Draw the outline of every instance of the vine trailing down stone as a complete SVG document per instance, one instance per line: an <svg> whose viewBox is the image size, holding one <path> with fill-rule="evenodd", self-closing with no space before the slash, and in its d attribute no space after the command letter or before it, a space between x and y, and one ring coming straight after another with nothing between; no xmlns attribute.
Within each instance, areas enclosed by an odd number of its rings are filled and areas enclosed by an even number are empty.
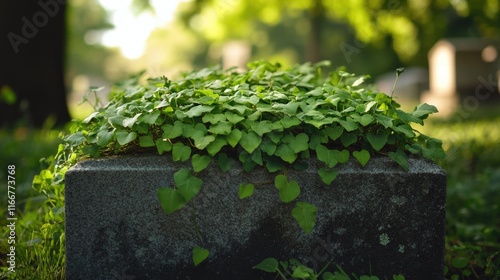
<svg viewBox="0 0 500 280"><path fill-rule="evenodd" d="M386 155L408 171L408 155L413 154L433 160L444 156L440 141L421 134L411 126L412 122L421 125L430 114L437 112L436 107L426 104L419 105L410 113L400 110L400 105L390 96L363 85L368 76L357 76L338 69L326 75L321 70L329 66L329 62L298 65L283 71L279 64L260 61L248 64L248 71L241 73L229 69L224 71L217 67L206 68L185 74L178 80L172 81L165 77L147 79L143 82L139 74L119 84L112 90L110 102L102 108L95 108L95 112L82 121L74 121L70 134L62 136L63 140L50 168L42 171L34 180L34 187L47 192L63 188L65 172L80 159L126 153L152 152L168 156L178 162L191 161L192 169L180 169L174 176L175 186L158 189L158 197L165 212L169 215L180 209L196 196L204 183L195 175L214 161L226 173L238 160L247 173L258 165L277 175L274 184L281 200L286 203L295 203L292 215L306 233L310 233L315 225L317 210L312 203L295 201L300 193L300 186L286 177L286 170L292 168L300 170L307 168L306 158L316 158L324 165L318 171L318 175L327 186L337 177L336 166L347 162L353 156L362 167L375 155ZM255 188L252 182L242 182L239 188L239 199L251 197ZM208 256L208 251L197 246L193 251L193 260L197 265Z"/></svg>

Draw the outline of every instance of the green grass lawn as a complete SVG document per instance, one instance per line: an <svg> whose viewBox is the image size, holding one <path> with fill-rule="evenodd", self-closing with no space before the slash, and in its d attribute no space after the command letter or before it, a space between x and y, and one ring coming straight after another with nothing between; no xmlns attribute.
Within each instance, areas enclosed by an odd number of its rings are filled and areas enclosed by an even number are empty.
<svg viewBox="0 0 500 280"><path fill-rule="evenodd" d="M497 109L488 114L474 115L460 122L432 119L419 129L429 136L442 139L447 156L440 164L447 172L448 178L446 257L445 279L500 279L500 115L496 114ZM17 279L64 279L64 229L63 208L58 207L64 200L63 194L54 193L39 193L30 186L34 175L39 173L45 162L39 158L48 158L56 152L59 141L57 136L59 132L51 129L34 130L21 127L13 130L0 130L0 182L7 182L7 165L16 165L16 218L16 263ZM0 221L0 278L14 279L13 275L8 276L6 255L9 251L7 239L10 230L5 226L6 218ZM7 201L3 198L0 202L0 212L6 217Z"/></svg>
<svg viewBox="0 0 500 280"><path fill-rule="evenodd" d="M500 115L497 108L487 112L482 111L460 122L443 120L435 120L428 123L428 127L422 128L426 134L443 140L444 147L447 152L447 158L439 163L447 172L448 180L447 209L446 246L446 279L500 279Z"/></svg>

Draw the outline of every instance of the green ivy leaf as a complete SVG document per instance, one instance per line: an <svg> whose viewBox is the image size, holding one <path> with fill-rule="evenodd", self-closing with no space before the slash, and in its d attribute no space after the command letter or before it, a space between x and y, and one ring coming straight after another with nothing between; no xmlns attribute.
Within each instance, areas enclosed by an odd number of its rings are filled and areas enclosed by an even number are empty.
<svg viewBox="0 0 500 280"><path fill-rule="evenodd" d="M414 110L412 114L413 116L418 118L423 119L427 118L429 114L436 113L438 112L437 108L434 106L424 103L423 104L419 104Z"/></svg>
<svg viewBox="0 0 500 280"><path fill-rule="evenodd" d="M260 148L261 150L270 156L274 154L277 148L277 145L268 139L266 139L261 143Z"/></svg>
<svg viewBox="0 0 500 280"><path fill-rule="evenodd" d="M279 267L279 264L277 260L273 258L267 258L252 268L271 273L277 272Z"/></svg>
<svg viewBox="0 0 500 280"><path fill-rule="evenodd" d="M227 119L230 122L234 124L235 124L245 119L245 118L235 113L231 112L225 112L224 114Z"/></svg>
<svg viewBox="0 0 500 280"><path fill-rule="evenodd" d="M344 147L348 147L353 144L357 142L358 138L358 133L355 131L351 132L349 132L342 134L342 136L340 138L341 141L344 146Z"/></svg>
<svg viewBox="0 0 500 280"><path fill-rule="evenodd" d="M267 170L271 173L284 169L284 166L281 160L279 160L279 158L273 156L268 158L267 159L265 163Z"/></svg>
<svg viewBox="0 0 500 280"><path fill-rule="evenodd" d="M226 139L221 137L222 136L218 136L217 138L206 147L207 152L212 156L213 156L219 152L227 143Z"/></svg>
<svg viewBox="0 0 500 280"><path fill-rule="evenodd" d="M149 133L150 125L146 123L138 123L132 128L139 134L147 134Z"/></svg>
<svg viewBox="0 0 500 280"><path fill-rule="evenodd" d="M184 199L186 203L193 199L200 190L202 186L203 182L200 178L193 176L188 169L181 169L174 174L174 181L177 187L177 191L181 194Z"/></svg>
<svg viewBox="0 0 500 280"><path fill-rule="evenodd" d="M333 127L328 127L324 129L324 130L326 134L330 139L335 140L339 138L342 134L344 130L345 129L341 126L337 126Z"/></svg>
<svg viewBox="0 0 500 280"><path fill-rule="evenodd" d="M303 229L305 233L310 234L312 231L316 222L317 212L317 207L311 204L304 202L297 202L296 206L292 211L292 215L296 220L301 228Z"/></svg>
<svg viewBox="0 0 500 280"><path fill-rule="evenodd" d="M100 113L97 111L95 112L94 112L91 114L81 122L84 123L86 123L84 124L88 123L95 118L97 118L98 117Z"/></svg>
<svg viewBox="0 0 500 280"><path fill-rule="evenodd" d="M251 159L256 163L261 166L263 165L262 154L260 149L258 147L251 155Z"/></svg>
<svg viewBox="0 0 500 280"><path fill-rule="evenodd" d="M409 165L408 158L404 151L398 148L396 152L389 152L388 154L389 158L390 158L400 165L405 171L408 171L409 169Z"/></svg>
<svg viewBox="0 0 500 280"><path fill-rule="evenodd" d="M358 126L354 121L350 120L344 120L338 119L340 120L336 120L345 128L345 130L349 132L358 129Z"/></svg>
<svg viewBox="0 0 500 280"><path fill-rule="evenodd" d="M376 118L378 122L384 126L386 128L391 128L393 125L392 120L391 118L384 115L379 114L374 118Z"/></svg>
<svg viewBox="0 0 500 280"><path fill-rule="evenodd" d="M309 148L313 150L316 150L317 146L321 144L322 143L328 143L328 136L319 134L315 134L311 135L309 143Z"/></svg>
<svg viewBox="0 0 500 280"><path fill-rule="evenodd" d="M123 125L123 121L125 118L121 116L112 116L108 117L108 122L111 126L116 128L116 126L118 126L122 127Z"/></svg>
<svg viewBox="0 0 500 280"><path fill-rule="evenodd" d="M373 122L375 120L373 116L368 114L364 114L366 115L362 115L359 121L360 124L364 126L366 126Z"/></svg>
<svg viewBox="0 0 500 280"><path fill-rule="evenodd" d="M161 155L165 152L168 152L172 150L172 144L168 141L165 139L157 139L155 142L155 143L157 150L158 154Z"/></svg>
<svg viewBox="0 0 500 280"><path fill-rule="evenodd" d="M274 154L277 156L278 156L284 161L289 163L293 163L297 158L297 155L291 147L287 144L280 144L277 148Z"/></svg>
<svg viewBox="0 0 500 280"><path fill-rule="evenodd" d="M141 117L137 120L140 122L142 122L148 124L154 124L157 120L160 115L160 111L156 110L151 113L145 115L139 116Z"/></svg>
<svg viewBox="0 0 500 280"><path fill-rule="evenodd" d="M65 141L69 143L73 146L76 146L82 144L86 139L82 132L76 132L65 138ZM128 132L123 132L126 133Z"/></svg>
<svg viewBox="0 0 500 280"><path fill-rule="evenodd" d="M241 138L239 142L239 143L245 151L246 151L250 154L259 146L262 140L263 139L254 132L252 131L248 133L245 132L241 132Z"/></svg>
<svg viewBox="0 0 500 280"><path fill-rule="evenodd" d="M360 276L359 280L380 280L377 276L373 276L364 275Z"/></svg>
<svg viewBox="0 0 500 280"><path fill-rule="evenodd" d="M137 120L141 115L143 113L139 113L137 114L133 117L131 118L127 118L123 119L122 126L125 127L131 127L135 124Z"/></svg>
<svg viewBox="0 0 500 280"><path fill-rule="evenodd" d="M404 123L408 123L412 122L417 123L423 125L423 120L410 114L400 110L395 110L397 117L403 121Z"/></svg>
<svg viewBox="0 0 500 280"><path fill-rule="evenodd" d="M191 157L191 159L194 172L199 172L205 169L210 163L212 158L206 155L202 155L196 154Z"/></svg>
<svg viewBox="0 0 500 280"><path fill-rule="evenodd" d="M347 276L345 276L341 274L338 273L337 272L335 276L333 273L327 271L322 274L323 277L322 280L352 280Z"/></svg>
<svg viewBox="0 0 500 280"><path fill-rule="evenodd" d="M313 270L303 265L299 265L294 269L292 274L291 276L295 279L311 279L308 277L312 277L315 275Z"/></svg>
<svg viewBox="0 0 500 280"><path fill-rule="evenodd" d="M296 135L294 141L288 144L292 149L294 153L298 153L309 149L308 143L309 139L308 135L304 133L299 133L301 134Z"/></svg>
<svg viewBox="0 0 500 280"><path fill-rule="evenodd" d="M354 150L353 155L357 160L363 167L366 165L370 158L370 153L366 150L364 149L360 151L355 151Z"/></svg>
<svg viewBox="0 0 500 280"><path fill-rule="evenodd" d="M116 138L119 144L123 146L131 142L136 139L137 135L137 133L136 132L118 131L116 133Z"/></svg>
<svg viewBox="0 0 500 280"><path fill-rule="evenodd" d="M186 203L186 202L181 194L176 190L169 188L159 188L157 191L157 195L161 205L163 209L167 214L171 214L176 211L182 208L183 208Z"/></svg>
<svg viewBox="0 0 500 280"><path fill-rule="evenodd" d="M202 136L202 134L201 133L197 134L199 133L193 135L193 138L195 142L195 147L201 150L205 149L206 147L216 139L217 138L213 135Z"/></svg>
<svg viewBox="0 0 500 280"><path fill-rule="evenodd" d="M254 131L260 136L261 136L264 134L272 131L272 124L270 121L264 120L265 121L261 121L253 123L252 122L251 129Z"/></svg>
<svg viewBox="0 0 500 280"><path fill-rule="evenodd" d="M318 173L323 182L327 185L330 185L337 176L339 172L336 170L329 169L325 168L320 168L318 171Z"/></svg>
<svg viewBox="0 0 500 280"><path fill-rule="evenodd" d="M196 266L203 262L209 255L209 250L197 246L193 249L192 254L192 258L193 262L195 265Z"/></svg>
<svg viewBox="0 0 500 280"><path fill-rule="evenodd" d="M295 126L299 125L301 122L298 118L291 116L285 115L280 121L282 125L285 129Z"/></svg>
<svg viewBox="0 0 500 280"><path fill-rule="evenodd" d="M278 103L274 105L273 106L274 109L277 109L281 111L286 114L286 115L291 116L295 115L299 106L299 103L292 101L286 104L282 104Z"/></svg>
<svg viewBox="0 0 500 280"><path fill-rule="evenodd" d="M318 160L319 160L325 163L330 168L334 167L338 162L333 151L330 151L329 149L322 145L318 145L316 148L316 153Z"/></svg>
<svg viewBox="0 0 500 280"><path fill-rule="evenodd" d="M243 199L252 196L254 192L254 185L250 183L248 184L240 184L239 188L239 192L238 193L239 199Z"/></svg>
<svg viewBox="0 0 500 280"><path fill-rule="evenodd" d="M414 132L413 131L412 127L410 125L404 124L405 125L400 125L396 127L392 128L397 132L402 133L408 138L413 138L416 136Z"/></svg>
<svg viewBox="0 0 500 280"><path fill-rule="evenodd" d="M411 144L413 145L406 144L405 147L406 150L413 154L418 154L420 153L422 148L421 148L419 144L415 143Z"/></svg>
<svg viewBox="0 0 500 280"><path fill-rule="evenodd" d="M292 181L288 181L285 175L277 175L275 178L275 186L279 191L279 195L281 200L286 203L290 202L296 199L300 193L300 188L297 182L293 180Z"/></svg>
<svg viewBox="0 0 500 280"><path fill-rule="evenodd" d="M377 101L371 101L367 103L366 106L365 112L371 111L369 110L378 103L377 102Z"/></svg>
<svg viewBox="0 0 500 280"><path fill-rule="evenodd" d="M180 142L178 142L174 144L172 150L172 159L175 161L179 161L183 162L188 160L191 154L191 148L188 146L186 146Z"/></svg>
<svg viewBox="0 0 500 280"><path fill-rule="evenodd" d="M333 157L340 163L344 163L348 162L349 158L349 151L344 149L344 150L341 151L337 150L332 150Z"/></svg>
<svg viewBox="0 0 500 280"><path fill-rule="evenodd" d="M367 139L368 141L374 149L374 150L378 151L383 147L384 147L387 142L388 137L388 133L376 133L378 134L372 133L371 132L367 134Z"/></svg>
<svg viewBox="0 0 500 280"><path fill-rule="evenodd" d="M187 117L191 118L200 116L204 114L204 113L211 112L214 108L214 106L204 105L198 105L191 108L185 113Z"/></svg>
<svg viewBox="0 0 500 280"><path fill-rule="evenodd" d="M177 121L173 124L175 125L167 124L166 124L160 127L163 131L162 137L168 139L173 139L178 137L182 135L183 131L183 123L179 121Z"/></svg>
<svg viewBox="0 0 500 280"><path fill-rule="evenodd" d="M442 159L446 157L446 155L443 149L442 148L442 141L439 140L434 138L430 138L426 140L425 144L422 148L421 146L422 154L425 158L427 158L436 161L440 159Z"/></svg>
<svg viewBox="0 0 500 280"><path fill-rule="evenodd" d="M452 265L454 268L461 269L465 268L468 264L469 263L469 259L468 257L458 256L459 257L454 257L452 260Z"/></svg>
<svg viewBox="0 0 500 280"><path fill-rule="evenodd" d="M242 137L242 132L238 129L234 129L226 136L227 141L233 148L238 144Z"/></svg>
<svg viewBox="0 0 500 280"><path fill-rule="evenodd" d="M227 135L231 133L232 124L228 122L223 121L215 124L212 124L208 130L210 132L214 134L216 134Z"/></svg>
<svg viewBox="0 0 500 280"><path fill-rule="evenodd" d="M139 146L142 147L151 147L155 146L155 143L152 137L148 135L144 136L140 136L139 139Z"/></svg>
<svg viewBox="0 0 500 280"><path fill-rule="evenodd" d="M202 119L202 122L206 123L208 122L212 124L216 124L220 122L226 121L226 116L223 114L205 114Z"/></svg>
<svg viewBox="0 0 500 280"><path fill-rule="evenodd" d="M234 159L230 158L224 153L223 153L219 155L218 160L218 164L222 171L225 172L229 171L234 163L235 161Z"/></svg>
<svg viewBox="0 0 500 280"><path fill-rule="evenodd" d="M97 144L102 147L108 145L111 141L113 139L114 131L115 130L109 131L106 129L98 132L97 137Z"/></svg>

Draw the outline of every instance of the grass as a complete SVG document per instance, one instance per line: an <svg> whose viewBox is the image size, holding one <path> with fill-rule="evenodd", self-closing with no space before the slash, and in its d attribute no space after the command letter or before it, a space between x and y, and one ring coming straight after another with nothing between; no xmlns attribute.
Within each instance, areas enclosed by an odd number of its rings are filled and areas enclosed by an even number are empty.
<svg viewBox="0 0 500 280"><path fill-rule="evenodd" d="M455 121L433 119L420 128L426 134L443 140L447 156L440 164L447 171L448 181L445 279L500 279L500 117L494 108L489 114L481 112L459 122ZM62 201L62 195L41 194L31 188L32 177L39 172L44 163L40 158L52 155L56 152L59 141L57 137L58 131L46 128L39 130L20 127L13 130L0 130L0 182L6 182L7 165L16 165L16 184L17 188L16 201L17 212L16 231L16 263L17 279L64 279L64 230L62 209L55 207L57 200ZM5 261L8 250L7 243L8 228L4 225L6 218L0 221L0 266L0 278L14 279L14 275L8 276ZM6 202L3 198L0 202L0 212L6 217Z"/></svg>
<svg viewBox="0 0 500 280"><path fill-rule="evenodd" d="M22 126L12 130L0 130L0 178L3 187L7 179L7 165L15 165L16 207L16 244L8 244L7 237L11 231L5 226L7 219L0 219L0 279L64 279L64 257L63 228L62 217L53 217L47 196L32 189L31 185L34 175L39 173L43 165L40 159L54 154L60 141L57 136L60 132L49 128L35 130ZM8 274L6 259L11 245L15 245L16 261L16 275ZM3 198L0 202L0 212L3 218L7 216L7 200ZM2 188L2 194L7 190Z"/></svg>
<svg viewBox="0 0 500 280"><path fill-rule="evenodd" d="M500 132L500 116L497 109L486 112L482 111L466 119L460 121L436 120L423 129L430 136L442 139L448 156L439 164L447 171L448 179L446 245L446 268L445 273L446 279L500 279Z"/></svg>

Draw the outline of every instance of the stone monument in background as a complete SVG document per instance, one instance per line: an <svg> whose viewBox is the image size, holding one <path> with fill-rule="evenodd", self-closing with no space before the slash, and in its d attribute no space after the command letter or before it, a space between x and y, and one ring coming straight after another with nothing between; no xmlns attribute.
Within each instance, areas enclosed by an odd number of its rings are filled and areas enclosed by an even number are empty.
<svg viewBox="0 0 500 280"><path fill-rule="evenodd" d="M437 42L431 49L428 54L429 64L429 91L422 92L421 102L425 102L436 106L442 115L449 115L454 112L465 117L472 112L476 110L482 105L489 104L500 101L499 87L500 75L500 60L499 56L500 48L500 43L483 39L469 38L463 38L459 39L443 39Z"/></svg>

